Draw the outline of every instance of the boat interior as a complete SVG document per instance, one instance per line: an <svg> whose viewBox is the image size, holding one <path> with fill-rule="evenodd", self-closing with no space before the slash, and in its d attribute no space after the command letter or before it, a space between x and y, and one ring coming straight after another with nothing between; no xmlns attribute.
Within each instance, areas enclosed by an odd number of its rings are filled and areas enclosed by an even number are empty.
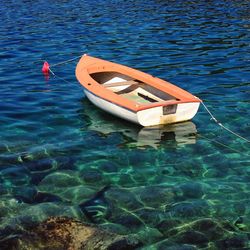
<svg viewBox="0 0 250 250"><path fill-rule="evenodd" d="M177 100L176 98L158 89L151 86L146 83L136 79L130 77L130 76L122 74L115 72L100 72L91 74L91 77L97 82L102 85L106 88L113 92L130 100L140 104L144 104L156 102L169 101Z"/></svg>

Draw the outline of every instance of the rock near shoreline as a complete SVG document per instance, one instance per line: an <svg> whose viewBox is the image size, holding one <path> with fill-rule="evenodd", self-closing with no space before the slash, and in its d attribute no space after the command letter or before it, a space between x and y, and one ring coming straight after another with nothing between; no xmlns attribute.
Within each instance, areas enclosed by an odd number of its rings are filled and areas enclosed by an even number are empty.
<svg viewBox="0 0 250 250"><path fill-rule="evenodd" d="M1 245L2 245L1 249L12 250L12 249L29 250L33 249L40 250L78 250L117 250L132 250L142 245L136 238L132 237L122 236L99 229L87 224L65 217L52 217L43 222L24 231L20 234L2 240Z"/></svg>

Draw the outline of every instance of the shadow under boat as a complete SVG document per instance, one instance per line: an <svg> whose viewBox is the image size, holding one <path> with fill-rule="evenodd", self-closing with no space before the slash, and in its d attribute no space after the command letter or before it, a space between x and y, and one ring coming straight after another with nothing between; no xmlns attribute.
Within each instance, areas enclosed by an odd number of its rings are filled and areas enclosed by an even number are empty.
<svg viewBox="0 0 250 250"><path fill-rule="evenodd" d="M106 136L112 133L120 133L124 137L125 141L124 145L129 146L139 147L143 147L150 146L156 148L163 144L167 142L178 144L176 145L195 144L196 142L196 137L197 131L196 126L193 122L189 121L185 122L172 124L168 125L161 125L149 127L141 127L139 126L119 118L113 116L101 110L96 108L93 104L88 101L84 99L82 101L83 107L79 112L81 119L85 121L86 127L88 130L97 132L101 135Z"/></svg>

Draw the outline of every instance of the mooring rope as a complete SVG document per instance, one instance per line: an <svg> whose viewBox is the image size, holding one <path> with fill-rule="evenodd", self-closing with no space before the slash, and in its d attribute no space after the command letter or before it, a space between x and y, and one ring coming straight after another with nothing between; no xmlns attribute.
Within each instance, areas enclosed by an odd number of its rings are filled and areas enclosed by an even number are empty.
<svg viewBox="0 0 250 250"><path fill-rule="evenodd" d="M229 150L230 150L237 153L242 154L246 156L250 156L244 152L243 152L239 150L237 150L227 145L225 145L225 144L218 141L214 139L211 139L205 136L198 133L197 136L206 140L212 143L214 143L228 149Z"/></svg>
<svg viewBox="0 0 250 250"><path fill-rule="evenodd" d="M56 64L51 65L50 67L52 67L60 65L65 64L69 62L73 61L82 57L82 55L80 56L78 56L68 60L60 62Z"/></svg>
<svg viewBox="0 0 250 250"><path fill-rule="evenodd" d="M211 117L212 120L222 128L229 132L230 133L241 139L246 141L246 142L250 143L250 140L247 139L238 134L226 127L215 118L214 116L204 103L205 102L201 102L201 103L204 107L205 109Z"/></svg>
<svg viewBox="0 0 250 250"><path fill-rule="evenodd" d="M57 78L67 83L70 83L71 85L71 82L61 77L60 77L57 75L49 68L48 71L49 69L49 73L50 71L52 75Z"/></svg>

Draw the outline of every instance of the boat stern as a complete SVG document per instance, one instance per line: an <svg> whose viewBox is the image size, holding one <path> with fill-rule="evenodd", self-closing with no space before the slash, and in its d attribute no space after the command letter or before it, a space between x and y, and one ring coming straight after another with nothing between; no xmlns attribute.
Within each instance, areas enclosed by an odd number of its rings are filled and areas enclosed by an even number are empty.
<svg viewBox="0 0 250 250"><path fill-rule="evenodd" d="M197 112L199 108L200 102L192 102L190 103L182 103L170 105L154 107L147 109L142 110L137 112L137 117L140 124L145 127L148 126L152 126L164 124L169 124L191 120L195 115Z"/></svg>

